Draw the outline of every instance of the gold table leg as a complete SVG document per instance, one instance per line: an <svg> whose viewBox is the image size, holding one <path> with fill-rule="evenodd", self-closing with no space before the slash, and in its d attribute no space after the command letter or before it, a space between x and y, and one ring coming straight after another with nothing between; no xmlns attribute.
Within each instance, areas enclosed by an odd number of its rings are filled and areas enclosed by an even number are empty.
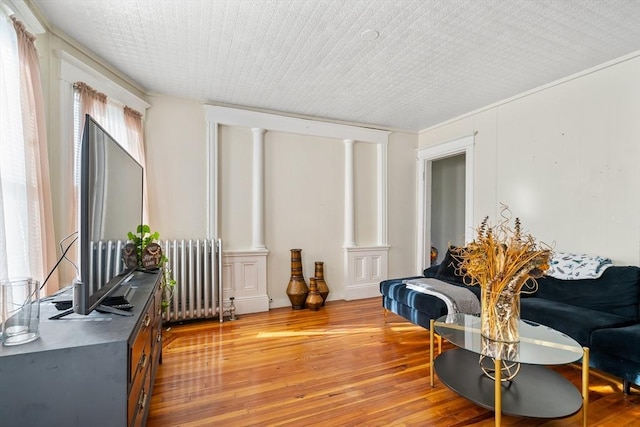
<svg viewBox="0 0 640 427"><path fill-rule="evenodd" d="M434 360L434 320L430 318L430 329L429 327L430 333L430 383L431 387L434 387L434 364L433 366Z"/></svg>
<svg viewBox="0 0 640 427"><path fill-rule="evenodd" d="M501 397L502 379L501 360L497 358L494 359L495 373L494 372L495 379L494 390L495 396L494 400L495 422L495 427L500 427L501 423Z"/></svg>
<svg viewBox="0 0 640 427"><path fill-rule="evenodd" d="M583 427L587 427L588 412L589 400L589 347L583 347L582 377L582 386L583 408Z"/></svg>

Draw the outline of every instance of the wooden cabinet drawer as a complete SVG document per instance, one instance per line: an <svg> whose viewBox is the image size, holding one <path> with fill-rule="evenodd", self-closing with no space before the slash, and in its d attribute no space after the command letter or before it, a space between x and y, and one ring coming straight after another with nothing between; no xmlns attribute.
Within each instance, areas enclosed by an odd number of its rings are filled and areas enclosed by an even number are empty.
<svg viewBox="0 0 640 427"><path fill-rule="evenodd" d="M162 309L161 303L162 294L158 281L141 316L139 322L130 342L129 353L129 393L127 399L127 418L129 427L142 426L144 423L151 397L151 390L161 350L162 338L162 321L161 317Z"/></svg>
<svg viewBox="0 0 640 427"><path fill-rule="evenodd" d="M142 359L144 353L148 359L150 355L151 334L153 329L152 322L154 317L153 304L150 304L146 312L142 316L139 328L130 348L130 364L129 381L131 382L135 380L136 373L141 370L141 365L145 363Z"/></svg>
<svg viewBox="0 0 640 427"><path fill-rule="evenodd" d="M159 286L155 293L154 303L155 305L155 315L152 321L153 328L152 331L152 352L155 352L155 345L161 345L162 314L162 290Z"/></svg>
<svg viewBox="0 0 640 427"><path fill-rule="evenodd" d="M128 403L128 412L129 418L136 413L139 404L141 390L144 388L144 384L150 376L149 369L153 362L154 355L152 347L152 337L155 338L152 334L152 329L149 325L143 333L139 334L136 341L137 347L132 348L132 354L133 354L131 370L131 378L132 383L129 390ZM141 347L141 351L136 350Z"/></svg>
<svg viewBox="0 0 640 427"><path fill-rule="evenodd" d="M129 396L129 427L135 427L142 426L144 421L146 411L151 399L151 390L152 378L150 365L148 368L146 375L140 376L141 386L135 393L132 392Z"/></svg>

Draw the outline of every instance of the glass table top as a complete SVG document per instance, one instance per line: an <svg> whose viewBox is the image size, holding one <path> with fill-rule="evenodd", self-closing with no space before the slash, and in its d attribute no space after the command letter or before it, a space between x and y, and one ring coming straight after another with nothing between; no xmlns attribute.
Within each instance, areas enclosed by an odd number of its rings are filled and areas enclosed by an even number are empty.
<svg viewBox="0 0 640 427"><path fill-rule="evenodd" d="M489 340L480 334L480 315L474 315L458 313L441 317L434 322L434 332L458 347L486 356L503 360L528 364L549 365L564 364L574 362L580 359L583 354L583 348L578 342L566 335L549 327L527 320L520 320L519 328L520 342L516 343L505 343Z"/></svg>

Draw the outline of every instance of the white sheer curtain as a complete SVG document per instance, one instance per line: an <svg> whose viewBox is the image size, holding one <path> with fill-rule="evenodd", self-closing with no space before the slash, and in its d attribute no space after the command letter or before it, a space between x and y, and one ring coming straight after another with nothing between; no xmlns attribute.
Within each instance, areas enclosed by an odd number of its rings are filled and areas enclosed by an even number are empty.
<svg viewBox="0 0 640 427"><path fill-rule="evenodd" d="M29 276L28 259L24 244L27 224L23 222L27 215L26 211L27 199L24 160L22 117L20 102L19 54L16 34L11 20L0 7L0 150L0 278L20 276Z"/></svg>
<svg viewBox="0 0 640 427"><path fill-rule="evenodd" d="M27 32L21 22L10 18L4 9L0 9L0 231L0 278L26 276L42 281L55 264L56 256L53 227L44 106L38 54L34 44L34 36ZM49 278L44 294L58 289L57 274Z"/></svg>
<svg viewBox="0 0 640 427"><path fill-rule="evenodd" d="M94 96L75 96L74 116L76 121L74 125L76 132L75 138L76 158L78 160L81 134L84 123L84 113L88 113L121 145L145 168L143 132L142 127L142 115L134 110L97 92L84 83L77 82L76 87L76 94L81 87L84 91L92 92ZM147 210L146 173L145 174L143 197L143 222L147 223Z"/></svg>

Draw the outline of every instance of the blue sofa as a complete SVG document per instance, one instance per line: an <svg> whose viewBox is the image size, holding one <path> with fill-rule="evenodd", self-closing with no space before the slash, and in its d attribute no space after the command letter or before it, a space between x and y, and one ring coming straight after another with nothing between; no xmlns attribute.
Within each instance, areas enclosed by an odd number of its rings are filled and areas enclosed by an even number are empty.
<svg viewBox="0 0 640 427"><path fill-rule="evenodd" d="M622 379L624 393L630 393L630 384L640 385L640 268L633 266L610 266L598 279L562 280L546 276L538 280L538 287L535 293L523 296L521 300L521 317L549 326L570 336L582 345L590 348L590 366ZM403 283L406 278L382 281L380 285L383 307L428 330L430 320L447 314L447 306L439 298L408 289ZM454 261L448 254L441 264L426 269L421 277L435 278L457 286L465 286L461 278L455 274ZM479 296L481 290L476 286L467 287Z"/></svg>

